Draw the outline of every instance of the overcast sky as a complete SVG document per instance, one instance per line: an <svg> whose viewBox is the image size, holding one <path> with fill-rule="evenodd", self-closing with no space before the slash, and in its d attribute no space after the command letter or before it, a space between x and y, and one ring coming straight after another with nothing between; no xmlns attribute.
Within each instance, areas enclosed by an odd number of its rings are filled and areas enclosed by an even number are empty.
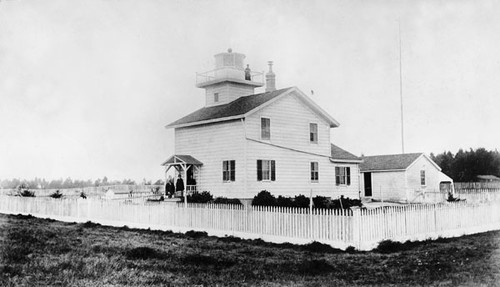
<svg viewBox="0 0 500 287"><path fill-rule="evenodd" d="M111 179L158 179L163 177L162 161L174 153L173 131L163 127L204 105L204 90L195 88L195 73L211 70L214 64L213 55L230 49L247 55L246 61L253 70L264 71L268 60L274 60L278 88L296 86L307 94L314 90L312 98L342 125L332 130L331 142L355 154L375 155L401 152L400 126L398 18L401 24L405 142L405 152L435 152L482 147L493 149L499 148L500 98L500 2L480 1L166 1L86 0L7 1L0 1L0 178L59 178L88 179L106 176Z"/></svg>

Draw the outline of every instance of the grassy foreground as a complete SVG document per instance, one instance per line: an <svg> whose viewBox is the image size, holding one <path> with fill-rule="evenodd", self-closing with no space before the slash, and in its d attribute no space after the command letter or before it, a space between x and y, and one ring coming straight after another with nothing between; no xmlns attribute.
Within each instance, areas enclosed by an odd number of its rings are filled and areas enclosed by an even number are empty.
<svg viewBox="0 0 500 287"><path fill-rule="evenodd" d="M153 285L182 286L313 286L365 285L435 285L446 286L469 285L500 285L500 232L492 232L459 238L408 244L386 244L375 252L344 252L319 244L303 246L270 244L257 240L252 241L229 237L225 238L208 237L198 231L185 234L105 227L89 223L84 224L66 223L34 218L30 216L14 216L0 215L0 286L149 286Z"/></svg>

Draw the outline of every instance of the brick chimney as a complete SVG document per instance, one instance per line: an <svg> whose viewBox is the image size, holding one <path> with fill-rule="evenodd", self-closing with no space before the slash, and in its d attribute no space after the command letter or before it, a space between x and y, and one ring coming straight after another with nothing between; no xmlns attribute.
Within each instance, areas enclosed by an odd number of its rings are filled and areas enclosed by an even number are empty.
<svg viewBox="0 0 500 287"><path fill-rule="evenodd" d="M276 90L276 86L275 79L276 77L272 70L272 68L273 62L271 61L268 62L269 67L269 71L266 75L266 87L265 91L268 92L270 92Z"/></svg>

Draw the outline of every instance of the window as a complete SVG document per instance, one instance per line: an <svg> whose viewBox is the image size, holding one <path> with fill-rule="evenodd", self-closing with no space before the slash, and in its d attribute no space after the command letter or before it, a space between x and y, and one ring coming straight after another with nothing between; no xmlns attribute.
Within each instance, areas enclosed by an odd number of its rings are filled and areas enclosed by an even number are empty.
<svg viewBox="0 0 500 287"><path fill-rule="evenodd" d="M421 170L420 172L420 176L421 186L425 186L426 184L425 170Z"/></svg>
<svg viewBox="0 0 500 287"><path fill-rule="evenodd" d="M224 182L235 181L235 160L226 160L228 161L223 161L223 168L222 166L223 174L223 180Z"/></svg>
<svg viewBox="0 0 500 287"><path fill-rule="evenodd" d="M219 93L214 93L214 101L215 103L219 102Z"/></svg>
<svg viewBox="0 0 500 287"><path fill-rule="evenodd" d="M261 139L265 140L269 140L270 138L270 119L268 118L261 118Z"/></svg>
<svg viewBox="0 0 500 287"><path fill-rule="evenodd" d="M317 143L318 141L318 127L316 123L310 123L310 142L313 143Z"/></svg>
<svg viewBox="0 0 500 287"><path fill-rule="evenodd" d="M351 181L350 178L350 167L341 167L337 166L336 168L335 166L335 171L336 185L350 185Z"/></svg>
<svg viewBox="0 0 500 287"><path fill-rule="evenodd" d="M311 162L311 181L314 182L318 182L319 180L319 167L318 162Z"/></svg>
<svg viewBox="0 0 500 287"><path fill-rule="evenodd" d="M276 181L275 162L274 160L257 160L257 180L260 181Z"/></svg>

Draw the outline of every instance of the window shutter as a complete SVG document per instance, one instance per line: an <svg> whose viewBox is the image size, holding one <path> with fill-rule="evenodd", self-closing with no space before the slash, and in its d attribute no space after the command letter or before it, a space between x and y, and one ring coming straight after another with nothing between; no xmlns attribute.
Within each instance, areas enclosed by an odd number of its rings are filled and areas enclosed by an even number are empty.
<svg viewBox="0 0 500 287"><path fill-rule="evenodd" d="M346 178L347 184L348 185L350 185L351 181L350 180L350 167L346 167L346 174L347 180Z"/></svg>
<svg viewBox="0 0 500 287"><path fill-rule="evenodd" d="M275 169L275 162L273 159L271 162L271 181L275 181L276 180Z"/></svg>
<svg viewBox="0 0 500 287"><path fill-rule="evenodd" d="M223 161L222 164L222 180L225 181L226 181L225 170L225 161Z"/></svg>
<svg viewBox="0 0 500 287"><path fill-rule="evenodd" d="M340 185L340 169L339 167L335 167L335 173L336 185Z"/></svg>
<svg viewBox="0 0 500 287"><path fill-rule="evenodd" d="M235 181L235 161L233 160L231 161L230 162L231 168L231 172L230 179L231 181Z"/></svg>
<svg viewBox="0 0 500 287"><path fill-rule="evenodd" d="M257 179L258 181L262 181L262 160L257 160Z"/></svg>

